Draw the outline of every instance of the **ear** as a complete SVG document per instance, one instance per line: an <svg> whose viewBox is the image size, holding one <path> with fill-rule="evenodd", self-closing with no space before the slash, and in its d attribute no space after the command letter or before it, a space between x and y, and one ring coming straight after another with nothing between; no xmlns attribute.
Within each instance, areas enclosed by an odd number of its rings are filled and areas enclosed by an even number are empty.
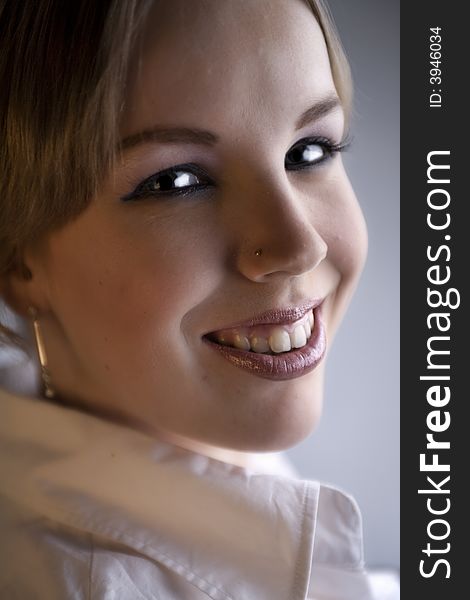
<svg viewBox="0 0 470 600"><path fill-rule="evenodd" d="M49 308L49 304L46 291L46 278L43 270L36 261L19 258L16 263L4 276L0 284L0 293L6 302L15 312L24 317L29 317L28 308L31 306L35 307L39 312L46 312Z"/></svg>

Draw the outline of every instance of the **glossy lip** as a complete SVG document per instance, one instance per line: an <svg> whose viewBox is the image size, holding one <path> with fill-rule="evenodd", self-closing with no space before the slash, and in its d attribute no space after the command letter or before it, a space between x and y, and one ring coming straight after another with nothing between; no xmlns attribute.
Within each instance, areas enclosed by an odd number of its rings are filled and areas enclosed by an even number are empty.
<svg viewBox="0 0 470 600"><path fill-rule="evenodd" d="M282 324L286 324L294 322L302 318L309 310L314 309L322 304L323 299L318 299L316 300L311 300L299 306L283 308L281 309L272 309L260 314L245 321L239 321L229 325L225 325L217 329L207 333L206 335L214 334L218 331L237 328L250 327L257 325Z"/></svg>
<svg viewBox="0 0 470 600"><path fill-rule="evenodd" d="M321 314L321 305L317 305L313 310L315 322L311 337L306 345L302 348L275 355L256 353L218 344L206 337L202 338L204 342L217 351L226 359L235 366L263 378L279 381L293 379L304 375L315 369L325 355L326 347L326 336ZM278 322L286 322L285 317L283 320ZM266 313L261 317L265 318Z"/></svg>

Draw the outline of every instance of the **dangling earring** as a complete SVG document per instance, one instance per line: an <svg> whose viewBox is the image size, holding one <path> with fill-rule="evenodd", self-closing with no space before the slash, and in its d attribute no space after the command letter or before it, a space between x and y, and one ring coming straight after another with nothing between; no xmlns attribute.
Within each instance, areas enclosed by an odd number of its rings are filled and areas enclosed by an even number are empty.
<svg viewBox="0 0 470 600"><path fill-rule="evenodd" d="M51 377L47 365L47 358L43 339L38 317L37 310L31 306L27 309L33 321L33 326L36 344L41 370L41 375L44 387L44 393L47 398L53 398L55 395L55 391L51 385Z"/></svg>

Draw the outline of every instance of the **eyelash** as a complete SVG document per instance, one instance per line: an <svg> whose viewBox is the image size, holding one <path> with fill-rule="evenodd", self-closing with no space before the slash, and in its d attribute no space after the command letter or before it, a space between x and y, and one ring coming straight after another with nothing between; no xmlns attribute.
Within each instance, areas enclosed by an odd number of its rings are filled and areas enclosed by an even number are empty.
<svg viewBox="0 0 470 600"><path fill-rule="evenodd" d="M213 183L203 169L193 163L186 163L171 167L154 174L139 184L135 190L121 199L127 201L147 198L152 197L184 196L204 191L213 185ZM301 139L292 146L286 154L285 167L288 171L299 171L312 169L326 162L335 156L336 154L345 150L350 146L351 140L347 137L338 143L334 143L329 139L325 137L312 137ZM203 180L201 183L185 186L171 190L166 190L162 191L149 189L150 186L166 175L169 176L175 175L177 172L191 174ZM296 166L287 165L287 158L297 147L302 145L307 146L320 146L325 153L320 159Z"/></svg>
<svg viewBox="0 0 470 600"><path fill-rule="evenodd" d="M325 152L324 156L318 160L295 167L291 167L287 170L294 171L298 171L306 169L310 169L324 163L335 156L336 154L345 150L351 145L351 139L347 135L343 140L338 143L334 143L328 138L324 137L304 138L295 143L286 154L286 156L295 149L296 146L302 145L306 146L315 145L322 147Z"/></svg>

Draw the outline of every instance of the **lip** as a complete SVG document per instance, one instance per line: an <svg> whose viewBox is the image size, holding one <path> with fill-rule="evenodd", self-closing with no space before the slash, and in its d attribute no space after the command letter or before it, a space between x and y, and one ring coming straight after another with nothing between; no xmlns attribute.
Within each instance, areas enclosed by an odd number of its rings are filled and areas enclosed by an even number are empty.
<svg viewBox="0 0 470 600"><path fill-rule="evenodd" d="M283 324L294 322L300 319L311 309L315 309L321 305L324 299L317 299L308 301L300 305L293 307L288 307L280 309L271 309L255 316L247 320L238 322L223 326L206 334L208 335L217 331L236 328L251 327L256 325Z"/></svg>
<svg viewBox="0 0 470 600"><path fill-rule="evenodd" d="M314 318L314 328L311 336L304 347L275 355L261 354L222 345L212 341L206 337L202 337L203 341L216 351L233 365L254 375L264 378L278 381L292 379L303 376L315 369L325 355L326 347L326 335L321 313L321 303L316 306L308 308L297 318L301 318L307 311L313 308ZM273 317L266 317L268 313L255 317L255 322L251 321L238 324L238 326L248 326L248 323L257 324L286 322L284 311L284 319L276 321L258 320ZM274 311L277 319L282 311Z"/></svg>

